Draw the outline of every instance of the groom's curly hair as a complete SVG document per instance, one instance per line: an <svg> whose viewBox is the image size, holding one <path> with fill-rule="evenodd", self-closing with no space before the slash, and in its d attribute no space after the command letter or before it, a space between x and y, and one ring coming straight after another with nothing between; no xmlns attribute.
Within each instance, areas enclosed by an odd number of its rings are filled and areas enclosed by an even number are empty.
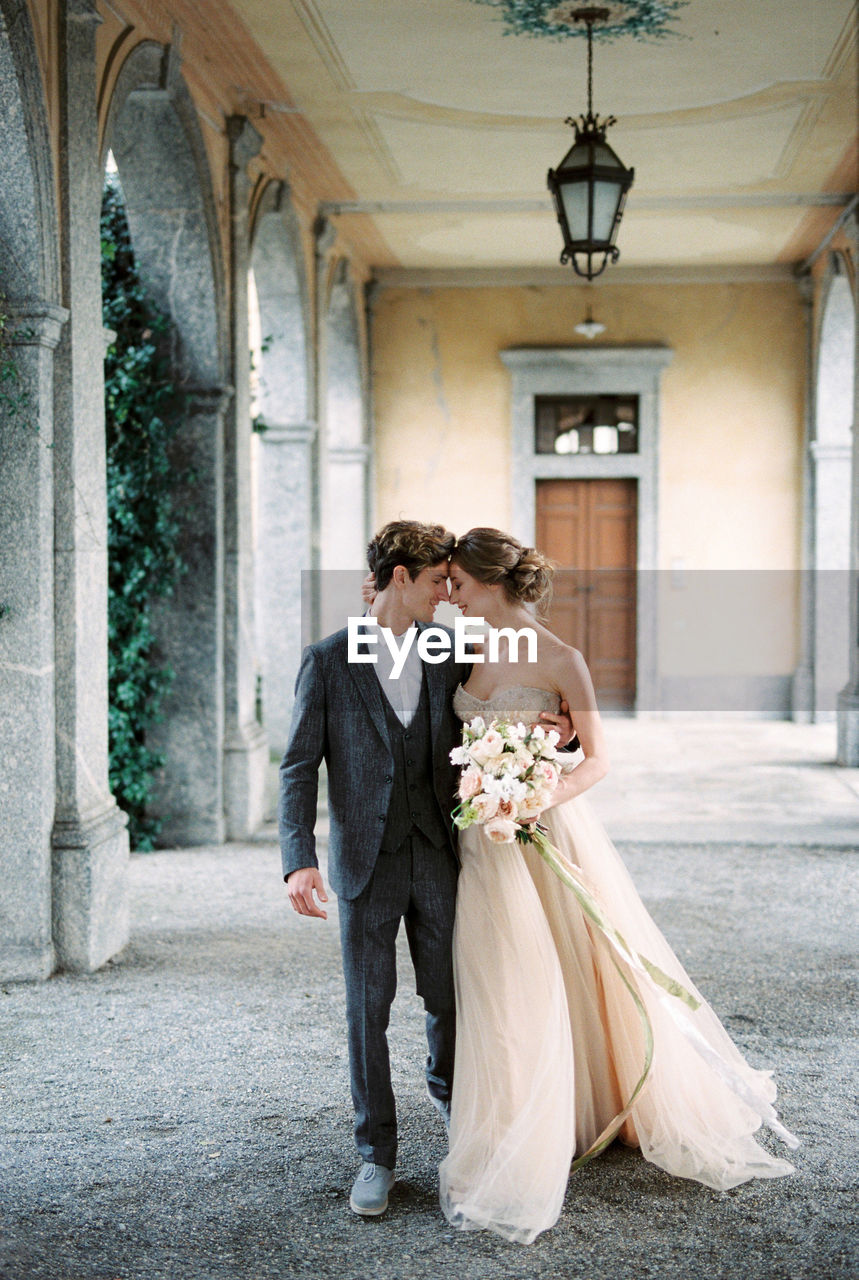
<svg viewBox="0 0 859 1280"><path fill-rule="evenodd" d="M402 564L408 571L413 581L423 569L449 559L456 541L455 536L442 526L407 520L398 520L387 523L374 537L367 547L368 565L376 580L376 591L383 591L389 584L395 567Z"/></svg>

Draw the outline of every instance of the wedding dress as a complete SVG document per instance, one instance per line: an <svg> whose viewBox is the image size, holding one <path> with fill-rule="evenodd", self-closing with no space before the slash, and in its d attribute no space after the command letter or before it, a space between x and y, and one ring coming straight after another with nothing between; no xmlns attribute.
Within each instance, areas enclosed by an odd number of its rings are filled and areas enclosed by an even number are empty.
<svg viewBox="0 0 859 1280"><path fill-rule="evenodd" d="M641 1015L611 946L533 845L491 843L477 824L459 833L460 869L454 938L457 1038L449 1153L440 1168L440 1201L449 1222L463 1229L488 1228L523 1244L554 1224L560 1214L572 1161L608 1134L636 1088L648 1048L647 1021L652 1027L652 1067L618 1134L666 1172L724 1190L754 1177L777 1177L794 1171L791 1163L771 1156L752 1136L765 1118L791 1146L797 1141L780 1126L771 1107L777 1089L768 1072L751 1069L698 992L644 906L618 854L584 796L548 809L541 820L564 863L581 878L630 949L645 957L702 1002L695 1011L642 975L631 979L647 1017ZM453 700L457 717L535 722L542 710L558 710L558 696L543 689L509 687L484 702L459 687Z"/></svg>

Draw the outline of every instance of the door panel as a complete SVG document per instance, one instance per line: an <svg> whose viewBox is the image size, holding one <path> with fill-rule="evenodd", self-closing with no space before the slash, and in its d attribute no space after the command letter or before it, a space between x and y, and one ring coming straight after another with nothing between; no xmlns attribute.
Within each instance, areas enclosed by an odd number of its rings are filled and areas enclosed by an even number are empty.
<svg viewBox="0 0 859 1280"><path fill-rule="evenodd" d="M608 709L630 709L635 701L636 569L637 489L635 480L599 480L550 480L537 482L537 546L559 565L548 625L563 639L581 650L588 663L601 707Z"/></svg>

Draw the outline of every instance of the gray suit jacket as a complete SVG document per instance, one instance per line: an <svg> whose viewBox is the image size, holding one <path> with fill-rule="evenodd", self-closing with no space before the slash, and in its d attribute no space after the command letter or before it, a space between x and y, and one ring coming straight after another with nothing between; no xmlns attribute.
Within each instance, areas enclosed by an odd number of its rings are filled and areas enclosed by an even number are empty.
<svg viewBox="0 0 859 1280"><path fill-rule="evenodd" d="M392 789L394 764L383 705L384 696L373 665L347 663L347 633L345 629L305 649L296 683L296 695L289 741L280 768L279 826L284 878L299 868L318 867L313 830L316 816L318 770L323 757L327 763L330 825L328 874L334 892L348 900L358 896L370 879L379 851ZM448 834L452 856L457 854L450 814L454 806L458 771L449 761L449 751L461 742L461 726L452 710L452 697L458 681L466 681L471 668L454 662L452 655L440 664L425 664L431 719L433 785Z"/></svg>

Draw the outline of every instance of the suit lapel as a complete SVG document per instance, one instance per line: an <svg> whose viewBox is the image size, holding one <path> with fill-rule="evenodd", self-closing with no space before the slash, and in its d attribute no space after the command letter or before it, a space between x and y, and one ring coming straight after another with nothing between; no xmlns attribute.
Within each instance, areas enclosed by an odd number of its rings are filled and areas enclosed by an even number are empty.
<svg viewBox="0 0 859 1280"><path fill-rule="evenodd" d="M446 663L439 664L427 662L423 664L426 678L429 700L432 742L434 746L440 731L445 710L445 701L447 697L447 684L443 674ZM426 624L418 624L420 632L426 629Z"/></svg>
<svg viewBox="0 0 859 1280"><path fill-rule="evenodd" d="M382 699L384 697L373 664L352 663L348 665L349 672L365 704L373 723L389 750L391 745Z"/></svg>

